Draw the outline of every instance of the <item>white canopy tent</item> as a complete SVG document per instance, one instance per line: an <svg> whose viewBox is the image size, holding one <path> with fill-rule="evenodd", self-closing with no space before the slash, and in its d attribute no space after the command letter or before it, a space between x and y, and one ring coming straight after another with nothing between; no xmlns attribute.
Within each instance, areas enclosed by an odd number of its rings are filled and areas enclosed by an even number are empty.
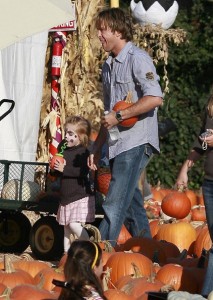
<svg viewBox="0 0 213 300"><path fill-rule="evenodd" d="M0 0L0 26L1 30L0 37L0 99L9 99L14 100L15 106L11 113L0 121L0 160L4 159L20 161L35 161L38 138L40 112L46 51L48 38L48 30L53 27L75 19L74 11L74 7L70 0ZM0 107L0 116L4 114L10 107L11 103L3 103Z"/></svg>

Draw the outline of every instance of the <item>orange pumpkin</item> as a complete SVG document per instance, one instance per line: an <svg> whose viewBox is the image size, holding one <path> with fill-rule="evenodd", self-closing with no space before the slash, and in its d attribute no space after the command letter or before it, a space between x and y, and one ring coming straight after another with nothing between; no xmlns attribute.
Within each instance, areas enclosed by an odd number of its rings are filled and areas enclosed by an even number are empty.
<svg viewBox="0 0 213 300"><path fill-rule="evenodd" d="M39 271L43 270L45 268L50 268L50 266L46 263L42 261L34 260L30 261L24 260L18 260L13 262L13 265L15 269L19 269L25 271L31 275L33 277L35 277Z"/></svg>
<svg viewBox="0 0 213 300"><path fill-rule="evenodd" d="M173 243L177 246L181 253L185 248L190 253L188 254L192 253L194 245L196 238L197 237L195 228L189 223L181 222L173 222L175 223L161 225L156 235L156 239L160 241L161 240L165 240L168 242Z"/></svg>
<svg viewBox="0 0 213 300"><path fill-rule="evenodd" d="M186 188L185 193L186 195L189 199L191 203L191 207L194 207L192 206L197 205L197 195L193 190L187 189Z"/></svg>
<svg viewBox="0 0 213 300"><path fill-rule="evenodd" d="M5 285L9 288L13 288L18 285L27 283L28 284L34 284L34 280L32 276L25 271L21 270L15 270L10 258L8 255L5 255L4 260L4 270L0 270L0 283L4 284Z"/></svg>
<svg viewBox="0 0 213 300"><path fill-rule="evenodd" d="M158 272L156 276L156 278L165 284L173 285L175 290L179 290L186 291L190 293L196 293L198 289L197 283L194 279L193 275L188 269L176 264L167 264L163 266L162 266L160 270Z"/></svg>
<svg viewBox="0 0 213 300"><path fill-rule="evenodd" d="M125 252L130 250L134 252L138 252L144 255L150 259L155 262L162 263L166 263L166 255L164 250L163 247L160 242L154 239L147 238L143 237L133 237L129 239L123 244L123 248Z"/></svg>
<svg viewBox="0 0 213 300"><path fill-rule="evenodd" d="M55 154L52 158L50 162L50 169L52 169L53 171L54 167L56 161L61 161L59 162L64 163L64 159L62 154L56 153L58 154Z"/></svg>
<svg viewBox="0 0 213 300"><path fill-rule="evenodd" d="M55 292L51 292L40 288L34 285L27 284L23 284L15 287L11 290L11 293L9 297L10 300L22 300L24 299L37 300L50 299L48 300L58 299L59 295L59 293Z"/></svg>
<svg viewBox="0 0 213 300"><path fill-rule="evenodd" d="M117 252L112 255L109 258L106 263L104 267L104 270L111 269L110 276L110 282L114 285L115 283L120 277L133 274L134 270L134 265L136 265L140 271L142 275L147 276L149 276L152 270L152 261L148 258L142 254L138 253Z"/></svg>
<svg viewBox="0 0 213 300"><path fill-rule="evenodd" d="M117 289L109 289L105 291L104 294L108 300L136 300L136 298L126 294L123 292Z"/></svg>
<svg viewBox="0 0 213 300"><path fill-rule="evenodd" d="M194 253L195 257L200 257L203 249L208 250L211 248L212 244L211 238L209 232L207 224L205 227L203 227L198 235L194 244L193 255Z"/></svg>
<svg viewBox="0 0 213 300"><path fill-rule="evenodd" d="M35 284L37 285L41 285L41 283L43 283L42 286L43 289L47 289L45 290L51 291L55 286L52 282L53 279L64 281L65 279L64 274L63 267L59 267L61 268L46 268L37 273L37 274L34 278Z"/></svg>
<svg viewBox="0 0 213 300"><path fill-rule="evenodd" d="M108 191L111 178L111 174L110 172L106 172L104 173L98 174L97 177L97 190L101 193L105 195L106 195Z"/></svg>
<svg viewBox="0 0 213 300"><path fill-rule="evenodd" d="M193 207L192 206L191 213L192 211L191 216L192 221L206 221L206 213L205 206L198 205Z"/></svg>
<svg viewBox="0 0 213 300"><path fill-rule="evenodd" d="M127 240L131 238L132 236L129 232L124 224L123 224L117 240L117 245L120 245L124 244Z"/></svg>
<svg viewBox="0 0 213 300"><path fill-rule="evenodd" d="M166 215L174 218L181 219L185 218L190 212L191 208L191 203L189 199L184 192L180 191L173 191L163 198L161 205L162 210Z"/></svg>
<svg viewBox="0 0 213 300"><path fill-rule="evenodd" d="M164 197L164 195L161 191L160 187L156 186L158 187L153 187L151 188L152 194L152 198L159 203L161 203Z"/></svg>
<svg viewBox="0 0 213 300"><path fill-rule="evenodd" d="M122 101L117 102L113 108L114 111L116 112L127 108L133 105L133 103L129 103L125 101L121 100ZM138 117L136 116L129 118L119 123L120 126L127 127L131 127L138 121Z"/></svg>
<svg viewBox="0 0 213 300"><path fill-rule="evenodd" d="M145 293L150 291L154 291L159 292L161 288L164 284L160 281L151 276L150 277L146 277L136 278L130 279L128 283L121 288L121 291L125 292L125 293L134 297L138 297L143 295Z"/></svg>

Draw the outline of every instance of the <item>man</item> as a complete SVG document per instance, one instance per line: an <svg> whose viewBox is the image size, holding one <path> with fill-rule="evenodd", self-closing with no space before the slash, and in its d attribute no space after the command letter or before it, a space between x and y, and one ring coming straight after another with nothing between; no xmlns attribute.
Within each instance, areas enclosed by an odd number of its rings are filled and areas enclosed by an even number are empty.
<svg viewBox="0 0 213 300"><path fill-rule="evenodd" d="M119 8L110 8L99 13L96 22L96 26L98 30L98 36L105 51L109 52L109 56L103 65L102 72L102 76L105 111L110 112L102 117L102 122L99 134L93 147L92 153L88 160L88 166L93 170L97 170L96 159L97 155L108 136L108 130L117 125L120 133L118 140L109 143L109 156L112 175L108 193L105 202L103 203L104 217L99 227L103 240L109 240L114 247L123 223L126 225L132 235L136 236L143 230L146 237L151 237L148 220L143 205L143 201L141 193L138 187L138 181L141 173L145 168L149 161L153 153L159 153L159 145L157 115L157 109L162 103L162 92L159 83L159 78L156 73L152 60L148 54L144 51L132 44L132 27L131 18ZM126 98L129 93L132 94L132 99L133 105L116 113L112 109L117 102ZM133 117L138 115L139 119L133 127L129 128L125 128L119 125L123 120Z"/></svg>

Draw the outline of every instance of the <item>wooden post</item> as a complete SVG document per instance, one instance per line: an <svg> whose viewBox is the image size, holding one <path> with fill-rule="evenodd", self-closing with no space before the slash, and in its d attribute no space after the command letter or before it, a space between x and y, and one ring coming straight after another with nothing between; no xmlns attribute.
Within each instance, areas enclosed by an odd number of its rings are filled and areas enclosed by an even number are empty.
<svg viewBox="0 0 213 300"><path fill-rule="evenodd" d="M119 0L110 0L110 5L111 9L113 7L119 7Z"/></svg>

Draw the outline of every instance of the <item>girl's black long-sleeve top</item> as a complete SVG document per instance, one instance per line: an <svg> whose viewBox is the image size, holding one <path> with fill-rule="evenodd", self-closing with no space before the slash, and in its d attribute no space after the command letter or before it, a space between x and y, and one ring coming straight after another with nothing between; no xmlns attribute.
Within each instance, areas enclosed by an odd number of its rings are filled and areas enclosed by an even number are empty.
<svg viewBox="0 0 213 300"><path fill-rule="evenodd" d="M89 181L89 169L87 165L87 159L89 155L89 150L82 146L83 145L79 145L74 147L66 148L63 153L63 156L66 161L66 165L65 165L63 173L61 177L60 200L61 204L64 205L68 204L90 195L91 193Z"/></svg>

